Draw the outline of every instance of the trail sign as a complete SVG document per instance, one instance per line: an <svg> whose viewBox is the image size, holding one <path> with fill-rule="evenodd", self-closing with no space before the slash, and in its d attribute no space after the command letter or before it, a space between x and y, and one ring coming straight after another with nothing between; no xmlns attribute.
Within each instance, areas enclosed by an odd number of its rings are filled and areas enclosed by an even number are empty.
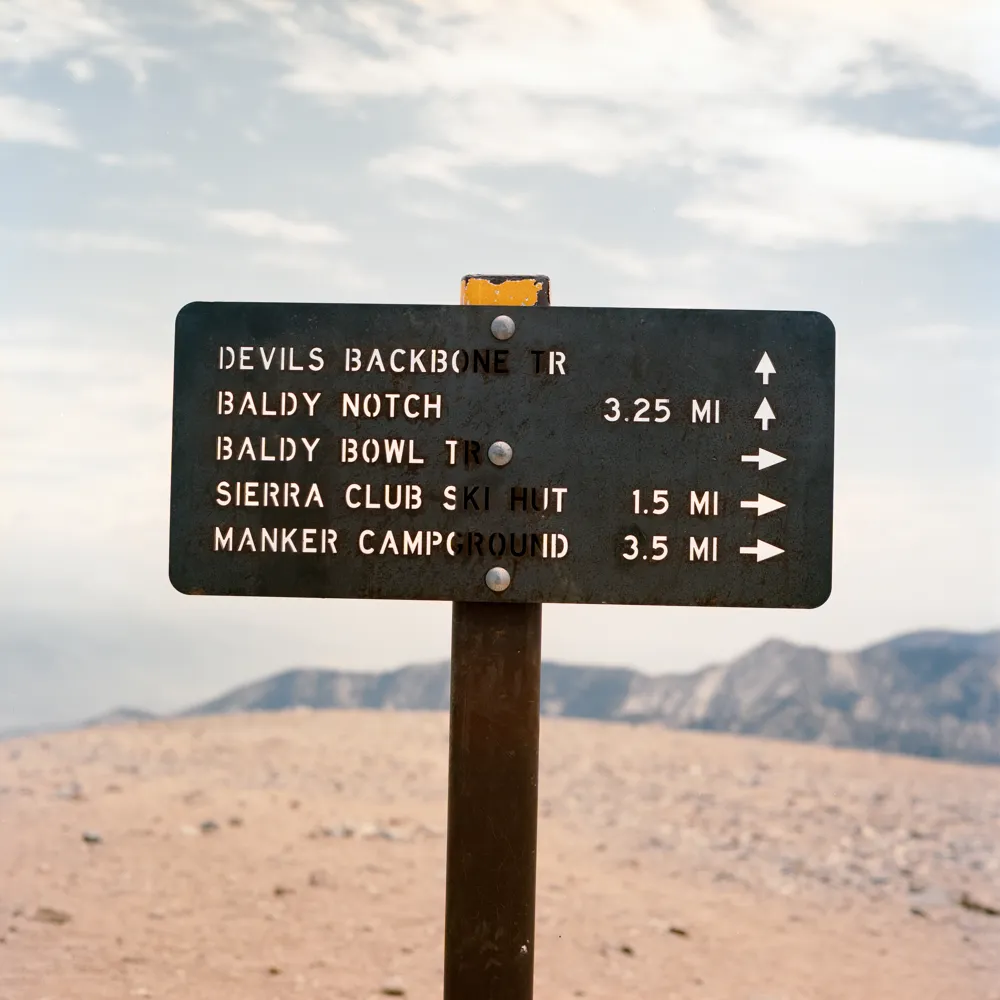
<svg viewBox="0 0 1000 1000"><path fill-rule="evenodd" d="M831 583L835 333L829 319L815 312L607 308L231 303L185 305L176 320L170 567L171 582L184 593L545 603L816 607L828 599Z"/></svg>

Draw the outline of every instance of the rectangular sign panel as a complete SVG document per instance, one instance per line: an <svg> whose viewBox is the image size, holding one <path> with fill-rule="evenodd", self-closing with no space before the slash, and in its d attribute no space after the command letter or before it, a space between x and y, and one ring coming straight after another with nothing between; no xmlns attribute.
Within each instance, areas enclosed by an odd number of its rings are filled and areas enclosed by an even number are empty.
<svg viewBox="0 0 1000 1000"><path fill-rule="evenodd" d="M222 303L193 303L180 310L176 326L169 578L177 589L188 594L814 608L826 601L831 588L835 334L830 320L816 312L601 308ZM504 569L510 584L499 593L486 586L487 573Z"/></svg>

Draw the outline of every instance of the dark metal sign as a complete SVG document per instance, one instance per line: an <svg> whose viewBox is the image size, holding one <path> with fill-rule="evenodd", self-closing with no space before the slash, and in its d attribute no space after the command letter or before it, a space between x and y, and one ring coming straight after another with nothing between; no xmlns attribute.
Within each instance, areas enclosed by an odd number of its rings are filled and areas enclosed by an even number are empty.
<svg viewBox="0 0 1000 1000"><path fill-rule="evenodd" d="M176 328L169 578L177 589L188 594L814 608L826 601L831 588L835 333L829 319L816 312L598 308L221 303L192 303L179 311Z"/></svg>

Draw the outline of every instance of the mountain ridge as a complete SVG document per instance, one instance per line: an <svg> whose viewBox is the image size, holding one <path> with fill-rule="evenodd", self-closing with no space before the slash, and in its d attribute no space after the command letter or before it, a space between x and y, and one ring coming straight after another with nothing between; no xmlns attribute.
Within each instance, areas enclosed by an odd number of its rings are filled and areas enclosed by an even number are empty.
<svg viewBox="0 0 1000 1000"><path fill-rule="evenodd" d="M723 732L991 764L1000 763L1000 630L982 633L926 630L897 636L853 652L831 651L772 638L727 663L715 663L689 674L647 675L626 667L572 665L544 660L541 681L541 714L632 723L655 723L673 728ZM178 717L297 708L347 708L444 711L448 709L450 672L448 660L375 673L304 667L287 669L185 709Z"/></svg>
<svg viewBox="0 0 1000 1000"><path fill-rule="evenodd" d="M542 665L541 714L638 724L649 723L680 729L723 732L987 764L1000 764L1000 630L975 632L929 629L896 636L852 652L833 651L771 638L729 662L714 663L687 674L648 675L624 666L596 666L544 661ZM411 665L377 673L316 667L290 667L176 712L159 715L134 707L118 707L72 726L24 727L0 732L0 740L68 729L183 717L302 708L446 711L451 680L448 660Z"/></svg>

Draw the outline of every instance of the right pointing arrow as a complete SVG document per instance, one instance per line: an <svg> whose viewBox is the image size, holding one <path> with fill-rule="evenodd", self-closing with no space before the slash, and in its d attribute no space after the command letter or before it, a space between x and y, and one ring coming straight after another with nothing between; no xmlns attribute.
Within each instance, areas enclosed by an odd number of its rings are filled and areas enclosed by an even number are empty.
<svg viewBox="0 0 1000 1000"><path fill-rule="evenodd" d="M756 501L750 500L741 501L741 508L756 508L757 516L759 517L787 506L783 503L761 494L759 492Z"/></svg>
<svg viewBox="0 0 1000 1000"><path fill-rule="evenodd" d="M760 447L756 455L745 455L741 456L741 461L757 463L760 471L785 461L785 458Z"/></svg>
<svg viewBox="0 0 1000 1000"><path fill-rule="evenodd" d="M746 546L740 547L740 554L745 555L755 555L757 563L781 554L786 551L759 538L754 546Z"/></svg>

